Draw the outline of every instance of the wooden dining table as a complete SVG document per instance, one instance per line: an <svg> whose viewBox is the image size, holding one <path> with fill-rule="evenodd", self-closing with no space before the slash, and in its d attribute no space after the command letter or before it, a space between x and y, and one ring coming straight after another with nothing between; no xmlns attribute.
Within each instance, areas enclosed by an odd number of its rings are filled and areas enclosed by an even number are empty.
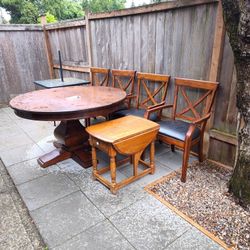
<svg viewBox="0 0 250 250"><path fill-rule="evenodd" d="M38 158L38 162L41 167L45 168L68 158L72 158L82 166L86 168L92 165L91 153L88 141L89 136L85 130L85 126L78 120L83 119L88 119L92 117L103 116L107 116L111 113L119 109L126 97L126 92L118 88L97 86L75 86L71 87L66 87L40 90L34 91L19 95L14 98L10 102L10 107L14 109L15 114L20 117L33 120L50 121L60 121L60 124L54 129L54 135L57 140L53 143L56 148L52 151Z"/></svg>

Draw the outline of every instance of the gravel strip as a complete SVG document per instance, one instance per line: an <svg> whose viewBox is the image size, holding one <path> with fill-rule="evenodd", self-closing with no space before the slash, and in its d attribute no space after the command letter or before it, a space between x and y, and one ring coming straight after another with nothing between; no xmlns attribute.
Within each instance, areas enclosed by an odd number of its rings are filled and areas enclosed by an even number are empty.
<svg viewBox="0 0 250 250"><path fill-rule="evenodd" d="M180 173L178 172L170 178L168 177L161 182L150 187L150 190L174 206L184 214L191 218L201 226L217 236L229 246L233 247L233 249L250 249L250 207L242 208L237 201L228 191L227 185L232 173L232 171L220 167L207 161L193 164L188 170L187 182L183 184L180 180Z"/></svg>

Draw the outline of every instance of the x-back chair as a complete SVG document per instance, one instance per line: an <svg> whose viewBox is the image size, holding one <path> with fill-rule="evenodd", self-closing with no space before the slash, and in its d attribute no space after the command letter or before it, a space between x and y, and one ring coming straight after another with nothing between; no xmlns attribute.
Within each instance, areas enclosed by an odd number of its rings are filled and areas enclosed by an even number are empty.
<svg viewBox="0 0 250 250"><path fill-rule="evenodd" d="M121 109L130 109L131 105L132 99L136 97L134 94L134 90L135 76L136 71L132 70L121 70L113 69L115 70L111 70L112 80L112 87L120 88L120 89L124 90L127 94L127 95L125 102L125 106Z"/></svg>
<svg viewBox="0 0 250 250"><path fill-rule="evenodd" d="M93 86L108 86L109 84L109 74L110 70L106 68L95 67L91 67L90 70L90 85ZM85 125L88 126L90 125L92 119L88 118L86 119L85 120ZM97 119L95 116L95 121L97 121Z"/></svg>
<svg viewBox="0 0 250 250"><path fill-rule="evenodd" d="M163 108L168 107L165 103L168 85L170 79L170 75L165 75L146 73L137 73L137 80L138 78L137 87L137 91L135 103L135 107L115 112L114 115L116 117L120 117L130 115L134 115L142 117L149 119L153 121L160 119Z"/></svg>
<svg viewBox="0 0 250 250"><path fill-rule="evenodd" d="M199 143L199 161L203 162L203 138L206 124L211 115L211 110L218 84L217 82L204 81L180 78L175 78L175 88L174 101L172 115L172 119L158 122L160 126L160 130L158 136L159 140L171 145L172 152L174 149L174 145L183 149L183 155L182 166L181 181L185 183L189 157L191 147ZM187 89L202 92L202 95L197 100L193 101L187 93ZM180 101L182 99L186 105L184 107L179 108Z"/></svg>
<svg viewBox="0 0 250 250"><path fill-rule="evenodd" d="M92 67L91 66L90 71L91 85L94 86L108 86L109 80L109 69L104 68Z"/></svg>

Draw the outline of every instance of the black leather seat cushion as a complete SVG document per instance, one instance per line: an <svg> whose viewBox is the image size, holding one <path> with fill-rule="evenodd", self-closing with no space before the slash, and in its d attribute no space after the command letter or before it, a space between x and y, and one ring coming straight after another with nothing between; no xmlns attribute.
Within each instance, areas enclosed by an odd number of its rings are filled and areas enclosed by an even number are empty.
<svg viewBox="0 0 250 250"><path fill-rule="evenodd" d="M133 115L141 117L144 117L145 110L141 109L130 108L132 109L128 109L120 110L112 114L111 115L111 119L113 119L123 117L129 115ZM155 121L157 120L157 112L153 112L155 113L151 113L150 118L150 120Z"/></svg>
<svg viewBox="0 0 250 250"><path fill-rule="evenodd" d="M163 121L157 122L160 126L159 134L165 135L181 141L185 141L185 137L190 125L190 123L179 120L165 120L167 121ZM196 127L192 136L192 141L200 135L200 129Z"/></svg>

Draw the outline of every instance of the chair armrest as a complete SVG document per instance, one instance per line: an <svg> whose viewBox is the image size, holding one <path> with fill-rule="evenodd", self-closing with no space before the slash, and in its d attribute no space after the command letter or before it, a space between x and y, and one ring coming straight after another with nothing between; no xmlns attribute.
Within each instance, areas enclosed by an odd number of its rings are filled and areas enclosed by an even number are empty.
<svg viewBox="0 0 250 250"><path fill-rule="evenodd" d="M151 113L156 112L162 111L165 108L169 108L173 107L173 104L165 104L165 101L162 102L158 104L147 107L146 111L144 115L144 118L148 119Z"/></svg>
<svg viewBox="0 0 250 250"><path fill-rule="evenodd" d="M126 98L128 99L132 99L137 97L137 95L127 94Z"/></svg>
<svg viewBox="0 0 250 250"><path fill-rule="evenodd" d="M211 114L212 113L209 113L203 117L199 119L197 119L191 122L193 123L190 124L194 124L194 125L202 123L205 121L206 121L210 118Z"/></svg>
<svg viewBox="0 0 250 250"><path fill-rule="evenodd" d="M160 103L155 105L150 106L146 109L148 110L146 111L153 112L166 108L170 108L173 107L173 104L165 104L165 101L164 101Z"/></svg>
<svg viewBox="0 0 250 250"><path fill-rule="evenodd" d="M131 104L132 100L133 99L138 97L136 95L128 94L127 95L125 100L125 104L126 104L128 109L130 109Z"/></svg>

